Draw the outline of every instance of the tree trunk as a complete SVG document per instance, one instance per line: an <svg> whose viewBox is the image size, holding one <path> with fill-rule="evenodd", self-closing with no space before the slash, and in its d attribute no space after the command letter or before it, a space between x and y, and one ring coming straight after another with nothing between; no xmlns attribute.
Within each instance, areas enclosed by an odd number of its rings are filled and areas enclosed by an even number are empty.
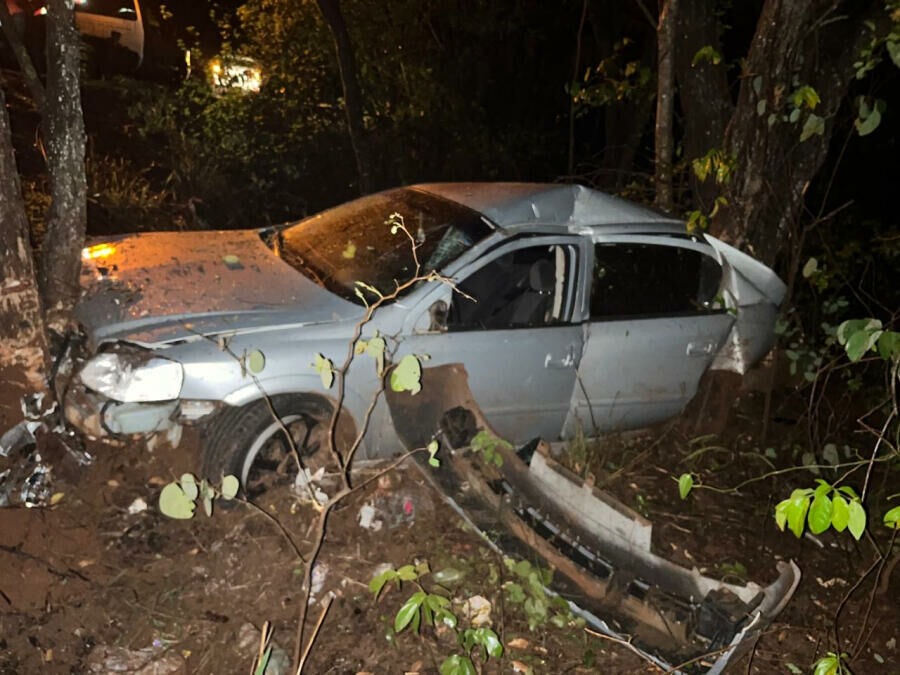
<svg viewBox="0 0 900 675"><path fill-rule="evenodd" d="M878 32L887 30L887 17L882 0L767 0L762 8L742 79L737 105L726 130L724 145L729 154L737 160L733 177L725 189L728 205L713 222L713 231L748 250L764 262L774 264L802 210L804 193L825 159L834 127L833 120L854 76L860 48ZM802 104L800 116L793 122L784 119L795 107L790 95L799 88L793 82L813 87L821 100L813 109ZM824 128L801 142L802 129L812 114L823 120Z"/></svg>
<svg viewBox="0 0 900 675"><path fill-rule="evenodd" d="M676 30L675 67L679 100L685 113L683 145L685 159L689 161L705 155L710 149L722 147L727 123L734 109L728 85L726 65L702 58L695 63L695 57L701 49L711 46L720 59L723 51L718 32L719 28L716 10L717 0L682 0L675 18ZM699 208L708 212L717 194L717 187L713 181L702 183L690 172L693 194Z"/></svg>
<svg viewBox="0 0 900 675"><path fill-rule="evenodd" d="M333 36L342 85L349 135L356 161L359 179L359 188L362 196L372 191L371 166L363 122L363 110L362 97L358 81L356 63L352 45L340 7L339 0L317 0L318 6Z"/></svg>
<svg viewBox="0 0 900 675"><path fill-rule="evenodd" d="M85 134L78 79L80 64L80 37L75 25L72 4L66 0L50 0L47 15L47 104L43 112L43 127L45 134L50 181L51 203L47 217L45 243L41 259L38 279L46 311L48 327L63 333L79 293L80 253L84 243L87 216L86 209Z"/></svg>
<svg viewBox="0 0 900 675"><path fill-rule="evenodd" d="M588 12L589 3L588 0L583 0L582 8L578 28L576 34L576 41L572 79L573 86L578 82L581 76L581 62L582 40L585 23ZM568 159L567 166L567 175L571 177L574 173L575 161L575 129L576 103L574 95L570 91L569 98L570 107L569 112Z"/></svg>
<svg viewBox="0 0 900 675"><path fill-rule="evenodd" d="M725 196L727 203L712 221L711 232L748 251L772 266L785 247L794 224L801 214L805 190L825 160L833 129L834 117L850 86L861 46L887 29L888 19L882 0L765 0L743 67L737 101L733 104L723 68L705 60L692 65L697 50L708 45L720 52L712 0L682 0L679 11L679 49L676 57L681 104L685 119L685 157L691 159L704 155L709 149L720 148L735 162L733 176L723 185L716 186L710 177L702 186L694 182L695 201L707 212L716 196ZM803 103L793 123L789 119L795 107L791 95L802 86L811 86L822 101L813 107ZM821 132L799 140L811 114L822 120Z"/></svg>
<svg viewBox="0 0 900 675"><path fill-rule="evenodd" d="M20 372L24 377L23 385L32 392L39 393L48 391L44 376L48 359L48 353L41 302L35 277L29 231L15 159L4 92L0 88L0 177L0 245L0 277L0 372L7 383Z"/></svg>
<svg viewBox="0 0 900 675"><path fill-rule="evenodd" d="M663 211L669 212L673 210L672 161L674 144L673 137L674 73L675 31L675 17L677 13L677 0L660 0L660 10L657 30L658 36L658 84L655 138L655 205Z"/></svg>

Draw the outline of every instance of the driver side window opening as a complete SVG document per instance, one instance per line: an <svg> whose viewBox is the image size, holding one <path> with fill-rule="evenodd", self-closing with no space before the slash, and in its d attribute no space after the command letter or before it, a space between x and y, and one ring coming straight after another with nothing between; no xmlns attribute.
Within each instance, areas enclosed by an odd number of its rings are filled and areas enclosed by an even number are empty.
<svg viewBox="0 0 900 675"><path fill-rule="evenodd" d="M449 331L480 330L500 330L549 326L563 323L571 303L571 276L574 269L575 248L571 246L555 245L522 248L511 251L488 263L457 284L447 319L447 326Z"/></svg>

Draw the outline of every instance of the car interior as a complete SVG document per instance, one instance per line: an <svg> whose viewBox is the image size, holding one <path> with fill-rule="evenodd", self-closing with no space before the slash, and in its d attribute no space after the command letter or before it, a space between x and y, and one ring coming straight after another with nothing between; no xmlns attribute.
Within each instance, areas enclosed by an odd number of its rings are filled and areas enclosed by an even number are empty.
<svg viewBox="0 0 900 675"><path fill-rule="evenodd" d="M564 290L565 256L561 246L535 246L511 251L488 263L457 284L448 318L448 329L452 331L475 330L498 330L551 325L560 321Z"/></svg>

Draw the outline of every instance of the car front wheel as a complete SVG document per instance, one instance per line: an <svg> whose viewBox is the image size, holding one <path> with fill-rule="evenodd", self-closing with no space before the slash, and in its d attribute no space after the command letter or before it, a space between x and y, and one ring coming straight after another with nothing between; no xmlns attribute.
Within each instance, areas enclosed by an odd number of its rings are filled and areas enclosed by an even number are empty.
<svg viewBox="0 0 900 675"><path fill-rule="evenodd" d="M298 472L298 458L312 473L327 462L330 454L328 447L328 431L333 408L330 402L319 397L296 394L270 396L269 401L259 400L241 407L228 406L218 413L208 422L202 435L201 476L217 485L226 474L238 477L245 496L253 497L276 485L294 482Z"/></svg>

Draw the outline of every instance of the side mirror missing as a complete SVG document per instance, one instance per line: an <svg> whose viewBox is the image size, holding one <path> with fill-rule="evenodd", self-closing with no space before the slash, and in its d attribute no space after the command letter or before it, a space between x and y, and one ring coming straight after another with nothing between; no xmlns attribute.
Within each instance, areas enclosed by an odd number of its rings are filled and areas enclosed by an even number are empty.
<svg viewBox="0 0 900 675"><path fill-rule="evenodd" d="M438 300L430 306L429 311L430 321L429 328L429 332L447 332L447 321L449 309L447 303L443 300Z"/></svg>

